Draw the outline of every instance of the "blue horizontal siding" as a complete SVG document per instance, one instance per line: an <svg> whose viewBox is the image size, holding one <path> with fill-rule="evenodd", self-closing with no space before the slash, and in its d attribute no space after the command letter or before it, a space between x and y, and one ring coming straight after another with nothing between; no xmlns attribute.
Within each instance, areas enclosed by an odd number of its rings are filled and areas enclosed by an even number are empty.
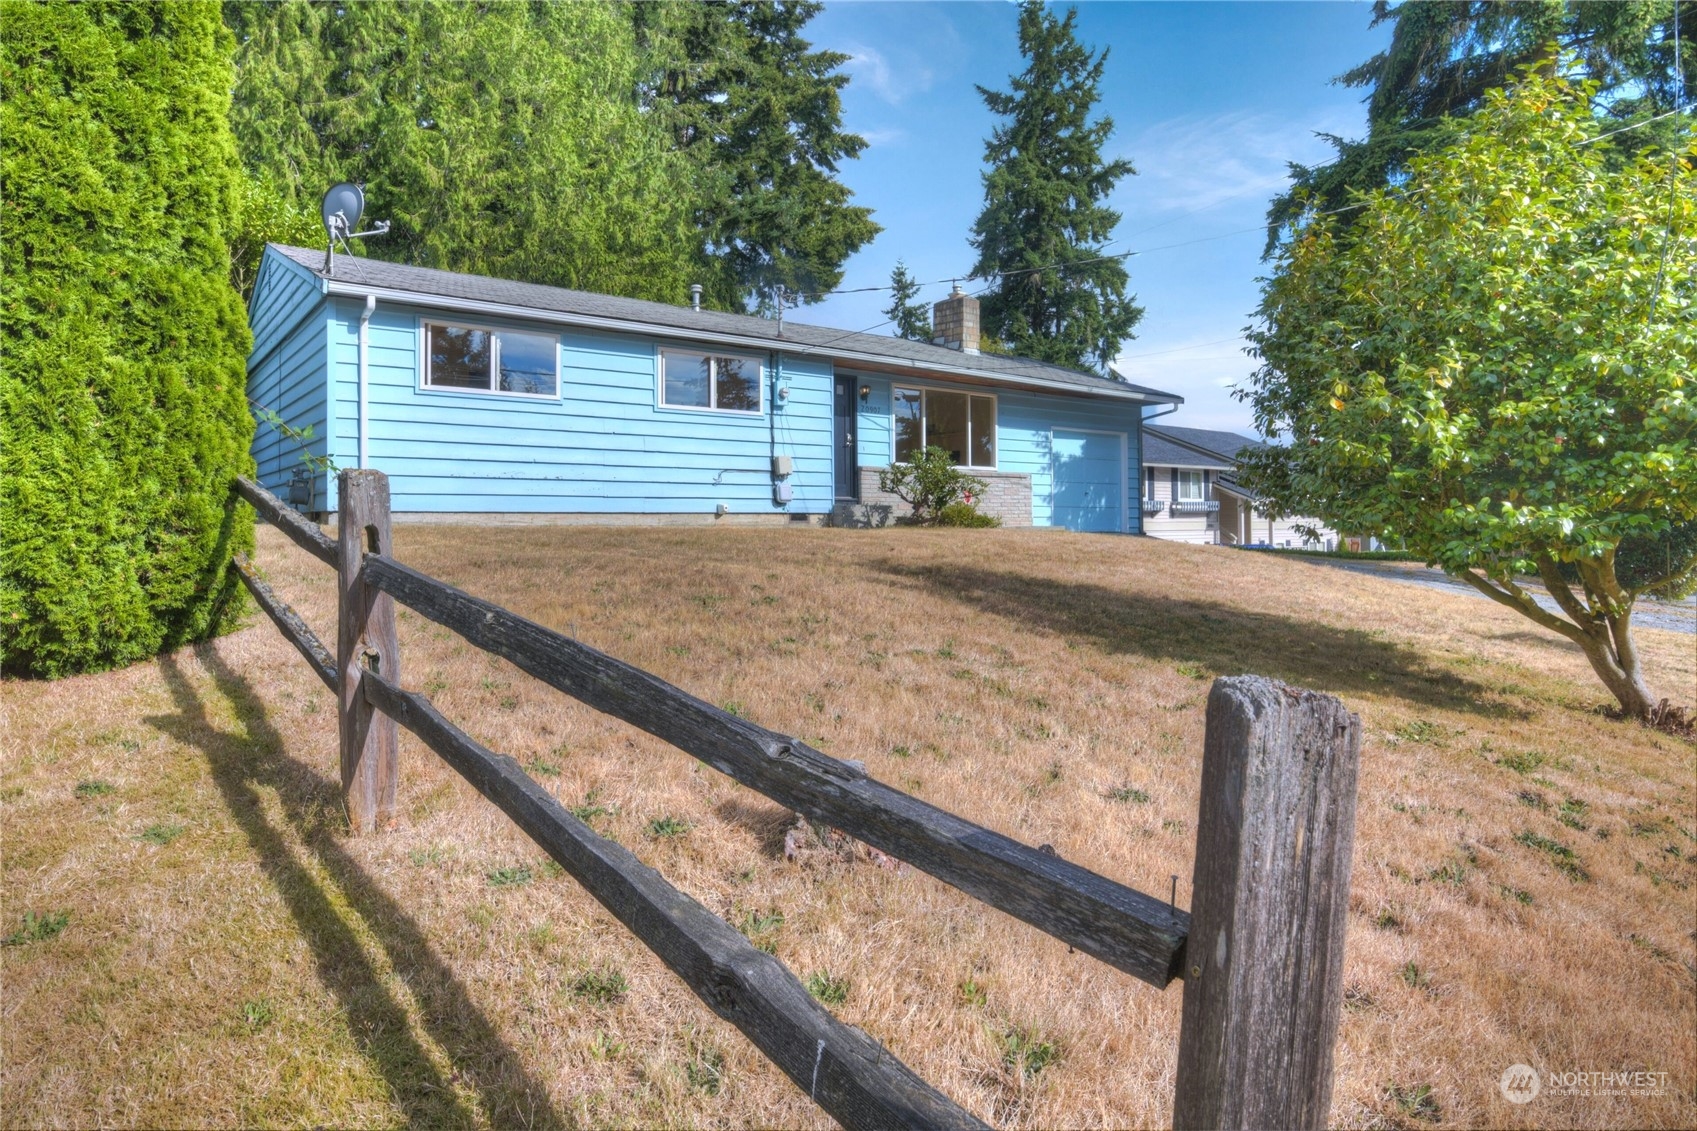
<svg viewBox="0 0 1697 1131"><path fill-rule="evenodd" d="M1126 491L1133 499L1139 488L1141 407L1138 403L992 389L934 381L912 381L865 377L857 380L871 390L858 408L858 458L862 467L886 467L893 458L893 428L891 390L894 385L954 389L978 394L993 393L997 399L997 470L1032 476L1033 524L1040 526L1053 525L1054 487L1052 437L1054 429L1126 433ZM1141 532L1141 510L1132 506L1128 518L1131 533Z"/></svg>
<svg viewBox="0 0 1697 1131"><path fill-rule="evenodd" d="M378 306L369 325L367 410L368 464L389 474L395 511L526 513L712 513L721 502L737 513L826 513L832 501L829 361L777 355L776 379L767 371L766 410L758 414L719 414L658 405L655 342L636 336L574 331L507 320L445 316L420 307ZM555 398L529 398L420 388L420 321L437 318L547 334L560 342L561 383ZM359 302L338 299L328 329L335 459L343 468L357 465ZM769 458L775 453L792 456L794 501L786 508L773 505Z"/></svg>
<svg viewBox="0 0 1697 1131"><path fill-rule="evenodd" d="M318 280L307 270L281 254L266 248L249 305L249 318L253 339L250 362L263 361L280 340L289 335L299 318L318 301L321 291Z"/></svg>
<svg viewBox="0 0 1697 1131"><path fill-rule="evenodd" d="M310 275L284 257L267 250L252 302L252 319L255 325L255 350L251 356L247 395L255 410L270 410L293 428L313 433L304 444L287 438L269 423L258 422L251 448L260 482L275 493L283 494L305 454L321 457L329 450L331 423L327 415L325 325L329 305ZM330 486L325 475L318 475L316 489L320 507L325 506Z"/></svg>

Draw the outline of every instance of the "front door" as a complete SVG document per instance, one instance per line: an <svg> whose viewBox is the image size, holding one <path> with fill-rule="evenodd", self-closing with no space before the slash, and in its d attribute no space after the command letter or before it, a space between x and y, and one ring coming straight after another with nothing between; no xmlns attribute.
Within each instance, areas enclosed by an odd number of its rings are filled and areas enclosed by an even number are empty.
<svg viewBox="0 0 1697 1131"><path fill-rule="evenodd" d="M859 501L859 483L856 432L856 382L852 376L836 373L835 378L834 417L834 461L835 497L839 500Z"/></svg>

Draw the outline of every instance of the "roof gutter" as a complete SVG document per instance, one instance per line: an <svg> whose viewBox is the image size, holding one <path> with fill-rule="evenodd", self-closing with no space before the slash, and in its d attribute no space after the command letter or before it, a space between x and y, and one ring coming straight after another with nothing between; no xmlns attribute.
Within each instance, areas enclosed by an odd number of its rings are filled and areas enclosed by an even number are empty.
<svg viewBox="0 0 1697 1131"><path fill-rule="evenodd" d="M851 362L950 375L958 378L1020 385L1043 390L1152 404L1178 404L1183 399L1175 396L1153 397L1139 392L1092 388L1033 377L913 363L907 359L852 350L829 349L803 343L612 318L370 286L319 277L325 294L358 297L405 305L436 307L453 311L625 333L642 333L687 341L713 343L767 351L775 349L802 355L822 353Z"/></svg>

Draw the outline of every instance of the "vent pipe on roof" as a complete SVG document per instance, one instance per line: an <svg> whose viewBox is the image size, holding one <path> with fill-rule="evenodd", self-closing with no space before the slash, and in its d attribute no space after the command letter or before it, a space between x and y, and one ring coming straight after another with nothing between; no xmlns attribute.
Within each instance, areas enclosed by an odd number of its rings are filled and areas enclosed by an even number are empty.
<svg viewBox="0 0 1697 1131"><path fill-rule="evenodd" d="M700 311L702 307L702 298L703 286L700 284L692 284L689 286L690 298L690 308L695 311Z"/></svg>

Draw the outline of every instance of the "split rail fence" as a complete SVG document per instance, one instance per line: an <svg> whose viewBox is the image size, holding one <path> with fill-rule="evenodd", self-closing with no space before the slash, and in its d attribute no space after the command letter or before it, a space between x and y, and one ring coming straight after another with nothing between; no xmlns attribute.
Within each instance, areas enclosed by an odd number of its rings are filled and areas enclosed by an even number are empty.
<svg viewBox="0 0 1697 1131"><path fill-rule="evenodd" d="M594 833L509 758L486 749L441 715L424 695L403 689L394 605L397 601L583 703L640 728L813 821L832 826L1159 989L1184 979L1173 1123L1182 1128L1321 1128L1329 1114L1355 816L1360 721L1337 699L1255 676L1219 678L1208 696L1193 900L1190 912L922 802L798 741L727 713L633 666L410 568L392 557L388 479L377 471L342 471L339 482L339 538L334 541L267 490L242 477L233 489L296 544L339 572L339 611L334 654L245 561L233 566L254 598L339 700L341 774L350 823L357 832L381 831L395 823L399 726L406 727L506 814L677 974L708 1007L737 1027L812 1100L847 1128L984 1127L980 1120L937 1091L862 1031L837 1021L782 964L619 845Z"/></svg>

